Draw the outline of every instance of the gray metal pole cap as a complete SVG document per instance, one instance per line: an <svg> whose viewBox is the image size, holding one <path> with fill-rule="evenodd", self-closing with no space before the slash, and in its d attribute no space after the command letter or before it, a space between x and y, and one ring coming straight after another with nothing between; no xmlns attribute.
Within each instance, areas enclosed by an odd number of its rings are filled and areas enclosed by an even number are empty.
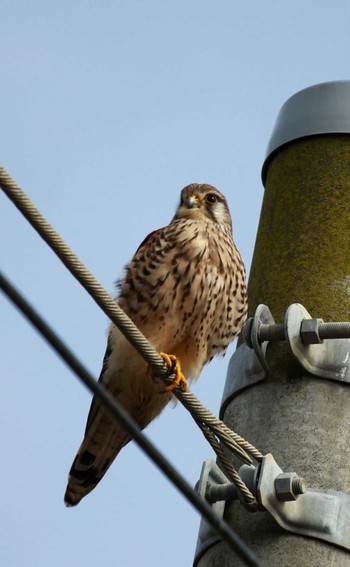
<svg viewBox="0 0 350 567"><path fill-rule="evenodd" d="M274 153L282 146L294 140L314 135L350 133L350 80L344 80L317 84L299 91L286 101L280 111L267 148L266 157L262 169L262 179L265 184L269 164Z"/></svg>

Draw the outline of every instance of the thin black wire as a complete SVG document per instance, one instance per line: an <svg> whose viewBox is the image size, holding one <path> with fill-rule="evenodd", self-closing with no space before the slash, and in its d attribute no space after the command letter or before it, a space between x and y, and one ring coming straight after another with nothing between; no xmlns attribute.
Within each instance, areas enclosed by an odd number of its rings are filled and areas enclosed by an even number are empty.
<svg viewBox="0 0 350 567"><path fill-rule="evenodd" d="M211 507L187 482L173 466L148 439L141 431L138 426L116 399L112 397L102 384L96 381L90 373L39 314L14 287L8 279L0 271L0 288L17 307L63 360L74 372L77 376L105 407L113 419L117 420L133 438L137 444L163 473L177 488L185 497L202 515L222 539L251 567L265 567L261 562L237 534L231 529L229 525L216 514Z"/></svg>

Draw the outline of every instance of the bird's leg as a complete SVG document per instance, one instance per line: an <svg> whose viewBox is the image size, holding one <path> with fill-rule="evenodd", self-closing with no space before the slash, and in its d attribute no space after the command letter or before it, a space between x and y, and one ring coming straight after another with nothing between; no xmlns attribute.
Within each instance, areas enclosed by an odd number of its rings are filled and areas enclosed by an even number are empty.
<svg viewBox="0 0 350 567"><path fill-rule="evenodd" d="M182 372L180 362L178 358L174 355L161 352L160 355L163 359L167 365L169 369L169 375L174 373L175 375L174 379L173 379L172 383L165 387L165 391L168 392L174 390L179 385L182 391L187 391L187 382L185 377Z"/></svg>
<svg viewBox="0 0 350 567"><path fill-rule="evenodd" d="M161 351L160 355L168 366L168 371L167 376L172 376L170 375L175 374L173 381L169 385L165 387L164 392L168 392L174 390L178 386L180 386L182 391L187 391L187 382L185 377L182 372L180 362L175 355L163 353ZM151 367L147 364L147 369L148 375L152 380L156 381L156 376L153 371Z"/></svg>

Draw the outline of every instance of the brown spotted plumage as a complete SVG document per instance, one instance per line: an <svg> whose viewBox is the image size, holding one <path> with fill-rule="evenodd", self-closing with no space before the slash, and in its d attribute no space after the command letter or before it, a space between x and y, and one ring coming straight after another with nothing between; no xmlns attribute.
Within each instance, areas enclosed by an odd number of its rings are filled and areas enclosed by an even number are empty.
<svg viewBox="0 0 350 567"><path fill-rule="evenodd" d="M174 217L169 225L152 233L143 241L132 259L120 284L120 291L117 302L141 330L157 350L175 355L181 362L182 371L189 381L196 379L206 363L219 353L225 353L228 345L239 332L246 317L247 303L244 265L232 238L232 227L230 213L224 196L214 187L204 184L192 184L182 189L180 204ZM138 355L118 329L113 324L110 329L107 348L100 377L101 381L143 429L159 415L172 397L162 382L151 378L144 360ZM106 412L93 400L87 422L84 439L71 468L65 498L67 506L74 506L96 486L122 448L130 439L123 429L113 422Z"/></svg>

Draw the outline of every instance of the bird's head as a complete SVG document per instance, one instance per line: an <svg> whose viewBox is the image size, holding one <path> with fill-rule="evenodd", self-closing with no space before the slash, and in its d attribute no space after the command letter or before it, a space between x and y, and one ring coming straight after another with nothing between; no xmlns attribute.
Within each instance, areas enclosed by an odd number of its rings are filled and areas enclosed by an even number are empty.
<svg viewBox="0 0 350 567"><path fill-rule="evenodd" d="M194 183L185 187L181 192L180 203L174 218L177 219L186 218L196 220L205 220L209 219L216 223L228 225L232 231L231 217L226 200L222 193L212 186L207 184L196 184Z"/></svg>

